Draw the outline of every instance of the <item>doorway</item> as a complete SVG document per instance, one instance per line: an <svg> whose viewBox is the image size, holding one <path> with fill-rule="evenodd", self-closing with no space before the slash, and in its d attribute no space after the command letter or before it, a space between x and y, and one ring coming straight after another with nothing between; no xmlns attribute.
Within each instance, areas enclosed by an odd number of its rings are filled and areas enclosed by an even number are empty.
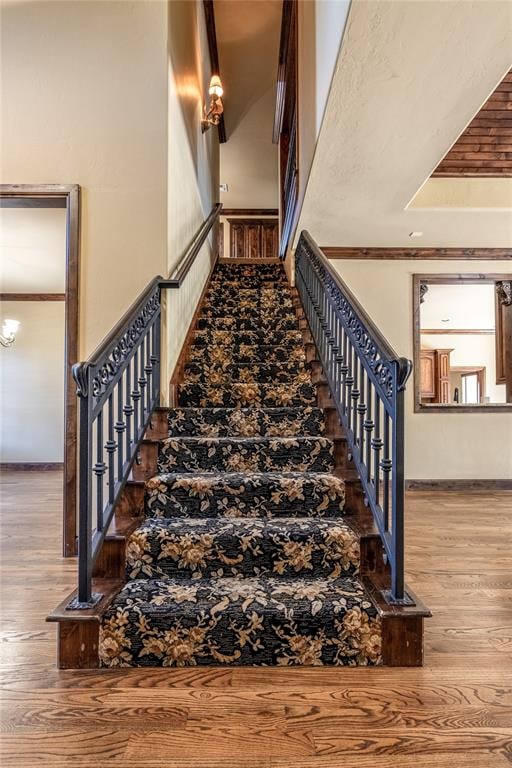
<svg viewBox="0 0 512 768"><path fill-rule="evenodd" d="M63 485L63 556L77 555L76 506L77 457L77 409L75 388L72 376L72 366L78 361L79 347L79 279L80 189L79 185L58 185L54 184L36 185L0 185L0 208L39 209L63 208L64 212L65 228L65 264L64 295L59 297L55 294L33 294L28 301L64 301L64 386ZM5 292L0 295L3 301L26 301L19 292ZM20 429L26 429L28 425L20 424ZM36 384L33 397L37 397Z"/></svg>

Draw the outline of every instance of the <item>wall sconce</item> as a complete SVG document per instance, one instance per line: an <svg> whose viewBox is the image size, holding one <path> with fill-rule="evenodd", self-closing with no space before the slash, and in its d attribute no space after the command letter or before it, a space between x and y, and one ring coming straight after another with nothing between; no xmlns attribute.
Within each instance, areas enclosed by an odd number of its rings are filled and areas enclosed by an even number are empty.
<svg viewBox="0 0 512 768"><path fill-rule="evenodd" d="M14 320L10 319L6 319L3 323L2 328L2 332L0 335L0 344L4 347L8 347L12 345L15 340L15 336L18 329L20 325L19 321Z"/></svg>
<svg viewBox="0 0 512 768"><path fill-rule="evenodd" d="M210 105L207 112L205 104L203 111L203 117L201 121L201 129L203 133L209 129L212 125L215 126L219 125L220 119L223 112L223 105L222 101L223 89L219 75L212 75L210 82L209 90L210 100Z"/></svg>

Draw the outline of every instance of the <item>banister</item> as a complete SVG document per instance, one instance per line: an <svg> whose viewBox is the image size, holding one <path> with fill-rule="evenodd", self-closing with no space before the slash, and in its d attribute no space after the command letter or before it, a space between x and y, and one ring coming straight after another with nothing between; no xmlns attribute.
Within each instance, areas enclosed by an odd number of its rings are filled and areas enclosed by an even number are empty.
<svg viewBox="0 0 512 768"><path fill-rule="evenodd" d="M405 385L412 369L411 361L398 355L337 273L309 234L302 231L295 254L295 270L296 284L315 345L346 438L350 459L357 471L364 493L365 503L370 509L382 542L386 560L390 567L390 589L384 592L389 603L411 604L412 600L405 591L404 578L404 494Z"/></svg>
<svg viewBox="0 0 512 768"><path fill-rule="evenodd" d="M78 447L79 462L78 495L78 594L68 605L68 609L88 609L102 598L91 591L93 566L113 518L116 505L126 483L155 408L160 402L161 291L165 289L180 289L220 213L222 205L217 203L199 229L177 267L167 279L159 275L151 280L87 360L73 365L73 371L79 402L79 424Z"/></svg>
<svg viewBox="0 0 512 768"><path fill-rule="evenodd" d="M399 357L395 351L363 307L348 287L339 274L332 266L329 260L314 240L308 231L305 230L301 232L301 237L303 237L338 287L345 295L349 300L360 318L377 342L381 351L388 360L395 360L404 359Z"/></svg>

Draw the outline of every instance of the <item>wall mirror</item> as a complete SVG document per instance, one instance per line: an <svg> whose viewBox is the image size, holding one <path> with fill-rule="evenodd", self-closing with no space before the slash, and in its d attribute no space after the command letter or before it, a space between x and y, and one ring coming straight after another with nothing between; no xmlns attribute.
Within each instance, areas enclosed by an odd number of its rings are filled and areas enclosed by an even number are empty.
<svg viewBox="0 0 512 768"><path fill-rule="evenodd" d="M414 299L413 306L415 412L505 410L512 408L512 403L507 404L506 387L505 348L509 311L503 299L503 283L508 291L512 278L512 274L464 275L414 275L413 281Z"/></svg>

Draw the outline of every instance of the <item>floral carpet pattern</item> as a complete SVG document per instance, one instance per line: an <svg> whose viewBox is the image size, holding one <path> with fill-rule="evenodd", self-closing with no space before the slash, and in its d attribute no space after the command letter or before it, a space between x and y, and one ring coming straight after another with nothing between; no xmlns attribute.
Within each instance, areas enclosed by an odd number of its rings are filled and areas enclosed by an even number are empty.
<svg viewBox="0 0 512 768"><path fill-rule="evenodd" d="M158 473L144 484L144 520L126 542L126 584L109 606L100 626L100 656L103 667L166 667L198 665L376 665L381 663L381 622L358 577L360 562L360 539L345 509L345 483L334 474L333 441L325 435L325 422L310 375L293 295L280 264L221 262L213 272L196 325L175 407L168 412L169 437L159 443Z"/></svg>

